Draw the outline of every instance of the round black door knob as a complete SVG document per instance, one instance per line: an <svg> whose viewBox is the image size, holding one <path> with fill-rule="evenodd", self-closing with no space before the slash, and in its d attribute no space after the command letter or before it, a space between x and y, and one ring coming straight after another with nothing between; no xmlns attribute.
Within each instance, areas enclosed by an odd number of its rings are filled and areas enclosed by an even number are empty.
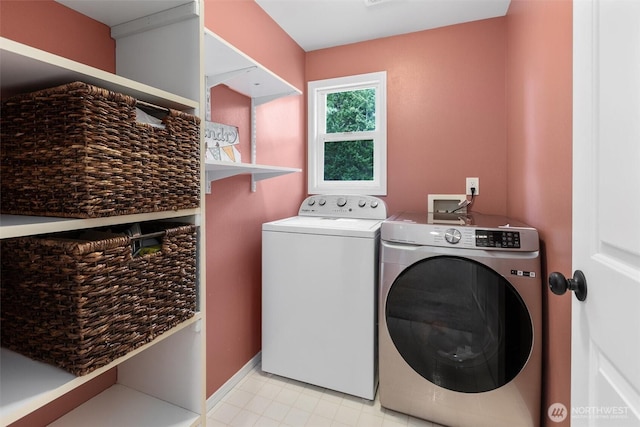
<svg viewBox="0 0 640 427"><path fill-rule="evenodd" d="M549 275L549 286L552 292L557 295L563 295L567 290L574 291L576 296L579 301L585 301L587 294L587 284L586 279L582 271L576 270L573 275L574 278L566 279L565 276L558 272L554 272Z"/></svg>

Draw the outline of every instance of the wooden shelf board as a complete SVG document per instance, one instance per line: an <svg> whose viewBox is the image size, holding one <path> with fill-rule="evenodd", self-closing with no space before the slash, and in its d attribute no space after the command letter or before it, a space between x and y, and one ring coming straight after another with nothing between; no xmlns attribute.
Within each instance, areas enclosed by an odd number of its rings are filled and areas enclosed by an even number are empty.
<svg viewBox="0 0 640 427"><path fill-rule="evenodd" d="M208 181L218 180L237 175L246 174L252 174L255 180L265 179L292 173L301 172L301 169L297 168L284 167L245 163L237 163L217 161L206 161L205 168Z"/></svg>
<svg viewBox="0 0 640 427"><path fill-rule="evenodd" d="M109 364L83 376L77 377L59 368L42 362L36 361L5 348L0 348L0 394L2 398L0 405L0 415L1 425L7 425L27 415L59 397L151 347L198 321L203 317L200 313L196 313L193 317L157 337L154 341L146 344L115 360Z"/></svg>
<svg viewBox="0 0 640 427"><path fill-rule="evenodd" d="M200 213L198 208L173 211L167 211L97 218L85 219L50 217L19 215L8 215L4 214L0 215L0 239L57 232L113 225L174 218L192 216Z"/></svg>
<svg viewBox="0 0 640 427"><path fill-rule="evenodd" d="M117 92L129 95L139 100L153 104L182 111L193 111L199 107L198 101L188 99L129 79L62 57L4 38L0 38L0 75L2 75L2 83L0 97L4 99L22 93L26 93L76 81L80 81Z"/></svg>
<svg viewBox="0 0 640 427"><path fill-rule="evenodd" d="M301 95L301 91L278 76L209 30L205 29L204 54L204 64L205 74L209 80L209 86L220 84L225 84L235 91L257 100L259 104L280 97L292 95Z"/></svg>
<svg viewBox="0 0 640 427"><path fill-rule="evenodd" d="M95 427L128 426L145 427L154 427L160 425L179 427L189 427L195 424L199 419L199 415L195 413L127 387L120 384L116 384L52 423L49 427L84 427L88 425Z"/></svg>

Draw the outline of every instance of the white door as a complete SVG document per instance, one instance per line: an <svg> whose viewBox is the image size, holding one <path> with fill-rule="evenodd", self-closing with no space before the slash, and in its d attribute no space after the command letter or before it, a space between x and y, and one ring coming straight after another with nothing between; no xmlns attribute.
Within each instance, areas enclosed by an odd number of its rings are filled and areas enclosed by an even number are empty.
<svg viewBox="0 0 640 427"><path fill-rule="evenodd" d="M572 297L572 387L571 408L567 408L571 418L571 426L640 426L640 0L574 0L574 6L573 197L573 268L584 272L588 286L587 298L583 303ZM556 408L555 417L560 418L562 411ZM550 409L549 415L554 421L554 413Z"/></svg>

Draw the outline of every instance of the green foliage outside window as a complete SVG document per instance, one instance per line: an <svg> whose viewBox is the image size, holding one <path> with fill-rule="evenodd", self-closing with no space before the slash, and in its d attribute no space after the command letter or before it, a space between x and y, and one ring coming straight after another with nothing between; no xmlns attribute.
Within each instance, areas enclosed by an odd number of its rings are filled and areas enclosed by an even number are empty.
<svg viewBox="0 0 640 427"><path fill-rule="evenodd" d="M331 93L326 95L326 134L336 133L376 131L375 114L375 88ZM364 181L373 180L373 139L357 140L325 142L324 179L332 181Z"/></svg>
<svg viewBox="0 0 640 427"><path fill-rule="evenodd" d="M324 177L325 181L368 181L373 180L374 173L373 168L373 163L374 145L372 139L367 140L328 142L325 143L325 154Z"/></svg>
<svg viewBox="0 0 640 427"><path fill-rule="evenodd" d="M375 89L364 89L352 91L340 92L327 94L326 101L326 133L354 132L375 130Z"/></svg>

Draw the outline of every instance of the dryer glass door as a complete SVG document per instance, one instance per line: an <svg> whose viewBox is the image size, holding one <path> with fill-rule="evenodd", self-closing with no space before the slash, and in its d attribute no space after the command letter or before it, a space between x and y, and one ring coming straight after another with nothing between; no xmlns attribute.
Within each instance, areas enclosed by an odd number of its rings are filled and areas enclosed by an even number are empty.
<svg viewBox="0 0 640 427"><path fill-rule="evenodd" d="M396 348L408 364L419 374L434 384L450 390L471 393L484 392L498 388L515 378L525 365L532 350L533 340L532 320L522 299L512 285L502 276L488 267L470 259L448 256L439 256L422 260L404 270L391 286L386 300L385 319L389 333Z"/></svg>

